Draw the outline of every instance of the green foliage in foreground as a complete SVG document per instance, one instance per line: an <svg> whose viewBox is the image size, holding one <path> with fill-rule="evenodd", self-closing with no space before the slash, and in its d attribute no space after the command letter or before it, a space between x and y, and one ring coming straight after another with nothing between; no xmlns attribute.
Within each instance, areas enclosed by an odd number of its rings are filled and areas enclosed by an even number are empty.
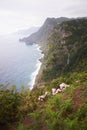
<svg viewBox="0 0 87 130"><path fill-rule="evenodd" d="M76 129L82 130L86 130L87 128L87 73L85 72L82 73L71 73L73 74L65 77L60 77L56 79L55 79L49 83L45 84L46 86L46 88L32 91L27 90L19 93L15 91L9 90L0 90L0 129L3 130L8 129L13 130L13 127L17 126L18 130L44 130L42 129L49 130L78 130ZM70 87L69 87L61 93L58 94L54 96L52 96L51 92L51 88L56 87L54 88L58 88L59 84L61 83L64 82L70 85ZM49 91L49 95L44 102L41 102L37 100L38 96L45 92L45 91ZM27 126L23 123L25 119L25 118L29 118L29 125Z"/></svg>
<svg viewBox="0 0 87 130"><path fill-rule="evenodd" d="M35 92L32 91L31 93L30 90L22 90L21 92L17 92L16 87L16 85L14 89L14 86L10 87L12 86L6 85L1 85L0 92L0 130L10 130L8 129L12 130L14 126L15 128L22 120L23 122L24 117L26 117L29 113L34 111L37 107L38 106L37 99L37 94L39 94L38 95L42 93L40 91L37 93L37 91ZM10 89L7 89L8 88Z"/></svg>
<svg viewBox="0 0 87 130"><path fill-rule="evenodd" d="M6 126L7 128L10 124L20 120L21 114L21 112L19 111L21 104L21 99L20 94L11 90L0 90L0 129L5 129Z"/></svg>
<svg viewBox="0 0 87 130"><path fill-rule="evenodd" d="M28 130L44 130L41 128L44 128L46 130L86 130L87 128L87 73L85 72L82 73L72 73L72 75L68 77L61 77L54 80L48 84L47 83L47 88L46 86L45 91L49 90L50 94L46 100L46 101L40 103L36 110L35 110L30 114L28 115L32 117L34 121L29 125ZM69 87L61 93L56 95L57 96L52 96L51 93L51 88L54 87L58 88L59 84L65 81L69 84L70 84L70 87Z"/></svg>

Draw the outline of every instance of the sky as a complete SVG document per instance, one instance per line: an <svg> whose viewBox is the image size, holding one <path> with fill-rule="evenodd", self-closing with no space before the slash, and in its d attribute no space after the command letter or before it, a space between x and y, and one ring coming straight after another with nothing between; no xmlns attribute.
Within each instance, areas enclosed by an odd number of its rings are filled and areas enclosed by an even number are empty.
<svg viewBox="0 0 87 130"><path fill-rule="evenodd" d="M0 34L4 34L17 31L17 30L31 28L29 27L36 26L41 26L44 22L47 17L56 17L54 18L63 17L70 17L68 18L75 17L86 17L87 15L87 0L0 0Z"/></svg>

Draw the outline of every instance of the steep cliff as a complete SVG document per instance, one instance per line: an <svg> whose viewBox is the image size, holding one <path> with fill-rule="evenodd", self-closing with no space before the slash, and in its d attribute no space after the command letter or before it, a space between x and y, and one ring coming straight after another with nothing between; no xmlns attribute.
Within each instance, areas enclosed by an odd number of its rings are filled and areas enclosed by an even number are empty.
<svg viewBox="0 0 87 130"><path fill-rule="evenodd" d="M58 24L59 24L64 21L68 20L70 19L63 17L59 17L61 18L47 18L46 20L40 29L35 33L34 33L28 37L27 38L23 38L22 41L26 42L26 44L29 44L36 43L41 45L43 50L47 49L46 48L46 44L48 43L49 35L52 31L54 27Z"/></svg>
<svg viewBox="0 0 87 130"><path fill-rule="evenodd" d="M43 64L42 68L42 72L41 72L39 77L38 75L38 79L37 81L43 82L50 81L54 79L59 76L69 74L67 73L75 72L79 72L86 71L87 67L87 32L87 27L86 29L87 23L87 19L78 19L74 20L66 21L60 24L55 26L49 38L49 41L47 47L47 53L45 55Z"/></svg>

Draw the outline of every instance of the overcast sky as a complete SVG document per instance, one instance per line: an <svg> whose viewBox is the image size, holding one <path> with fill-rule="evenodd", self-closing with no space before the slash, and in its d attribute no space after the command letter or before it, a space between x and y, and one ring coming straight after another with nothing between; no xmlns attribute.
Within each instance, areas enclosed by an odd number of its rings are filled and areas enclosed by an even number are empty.
<svg viewBox="0 0 87 130"><path fill-rule="evenodd" d="M47 17L59 17L63 16L68 17L86 17L87 15L87 0L0 0L0 34L10 32L12 32L20 29L27 28L34 26L41 26Z"/></svg>

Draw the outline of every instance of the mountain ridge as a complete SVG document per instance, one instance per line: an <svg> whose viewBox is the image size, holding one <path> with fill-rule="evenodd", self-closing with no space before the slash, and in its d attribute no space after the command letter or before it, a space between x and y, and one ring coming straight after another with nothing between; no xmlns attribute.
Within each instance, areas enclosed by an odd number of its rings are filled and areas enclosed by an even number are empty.
<svg viewBox="0 0 87 130"><path fill-rule="evenodd" d="M60 24L61 25L56 25L53 30L50 36L49 41L47 45L47 51L44 58L43 63L41 70L40 75L38 75L36 80L36 84L38 84L38 82L48 82L59 76L65 75L69 73L86 71L87 65L87 61L86 59L87 55L86 51L87 47L87 37L86 32L87 34L87 29L85 28L87 24L87 19L75 19L73 20L65 21Z"/></svg>
<svg viewBox="0 0 87 130"><path fill-rule="evenodd" d="M47 18L44 23L37 32L32 34L28 37L27 38L23 38L22 41L29 45L29 44L36 43L41 45L43 50L47 49L46 48L46 43L47 45L49 35L52 31L54 27L58 24L63 23L61 22L66 21L70 19L65 17L61 17L59 18Z"/></svg>
<svg viewBox="0 0 87 130"><path fill-rule="evenodd" d="M15 34L21 35L25 35L26 36L27 35L28 36L35 32L37 32L39 29L39 27L31 27L27 29L21 29L15 32Z"/></svg>

